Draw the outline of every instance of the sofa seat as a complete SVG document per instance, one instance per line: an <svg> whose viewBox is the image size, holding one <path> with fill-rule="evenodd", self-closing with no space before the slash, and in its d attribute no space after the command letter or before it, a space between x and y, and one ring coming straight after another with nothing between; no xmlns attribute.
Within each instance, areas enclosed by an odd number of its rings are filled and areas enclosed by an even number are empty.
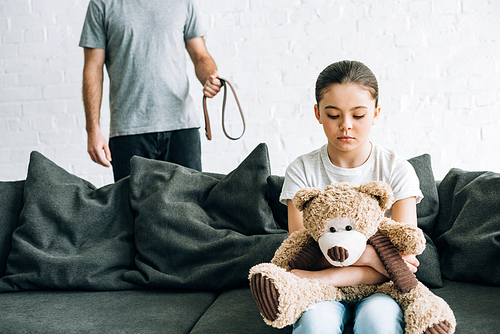
<svg viewBox="0 0 500 334"><path fill-rule="evenodd" d="M176 291L159 289L110 291L26 291L1 293L0 317L1 334L31 333L35 334L80 333L131 333L212 334L216 328L218 333L255 333L264 334L291 333L291 327L279 330L264 323L249 288L236 288L221 293L189 291L181 290Z"/></svg>
<svg viewBox="0 0 500 334"><path fill-rule="evenodd" d="M179 333L189 333L203 314L217 298L218 294L214 292L203 292L167 290L155 290L90 291L27 291L2 293L0 297L0 332L4 334L25 333L36 334L103 333Z"/></svg>
<svg viewBox="0 0 500 334"><path fill-rule="evenodd" d="M291 333L291 326L279 330L266 325L262 319L248 288L238 288L219 293L212 292L178 291L156 289L148 290L102 291L97 292L79 291L26 291L10 293L2 293L0 309L2 330L2 334L19 333L142 333L203 334L213 333L215 327L219 333ZM452 308L458 321L456 334L497 333L500 326L500 287L483 284L443 280L443 287L431 290L437 295L445 299ZM349 323L343 334L352 334L352 327Z"/></svg>
<svg viewBox="0 0 500 334"><path fill-rule="evenodd" d="M478 283L452 281L443 279L443 287L431 290L437 295L446 300L454 312L457 322L456 334L470 334L479 333L483 334L490 333L500 333L500 287Z"/></svg>

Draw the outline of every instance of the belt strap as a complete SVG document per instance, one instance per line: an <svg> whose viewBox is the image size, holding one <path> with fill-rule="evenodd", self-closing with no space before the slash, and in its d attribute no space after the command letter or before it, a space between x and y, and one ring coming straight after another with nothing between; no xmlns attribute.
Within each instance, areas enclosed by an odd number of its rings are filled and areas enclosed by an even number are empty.
<svg viewBox="0 0 500 334"><path fill-rule="evenodd" d="M236 140L240 139L243 135L245 131L246 127L244 116L240 104L233 86L230 82L223 78L219 78L224 89L223 101L222 108L222 125L223 131L227 138L232 140ZM227 92L226 83L231 89L238 107L242 122L243 126L242 133L237 137L231 137L227 132L225 126L225 111L227 96ZM207 139L210 140L212 139L210 123L207 106L207 102L206 101L207 97L203 95L203 106L205 121L205 127Z"/></svg>

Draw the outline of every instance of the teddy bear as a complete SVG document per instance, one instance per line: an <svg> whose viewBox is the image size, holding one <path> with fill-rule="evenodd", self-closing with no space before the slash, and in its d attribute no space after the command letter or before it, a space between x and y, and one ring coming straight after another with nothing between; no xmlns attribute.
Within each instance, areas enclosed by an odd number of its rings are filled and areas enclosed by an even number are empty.
<svg viewBox="0 0 500 334"><path fill-rule="evenodd" d="M456 321L452 310L444 300L434 294L416 278L399 254L421 254L425 248L425 239L422 231L417 227L395 221L385 216L386 210L391 207L393 200L393 192L389 185L379 180L356 186L345 183L333 183L324 189L312 188L305 188L297 192L292 201L294 206L303 213L304 228L291 234L276 251L271 263L261 263L251 268L249 275L250 287L257 305L266 323L279 329L295 323L307 308L315 303L323 301L343 301L354 303L374 293L384 293L392 297L400 306L404 312L405 334L450 334L455 332ZM300 278L289 271L293 269L311 270L321 257L325 257L330 264L338 267L351 265L357 261L365 249L367 244L371 244L377 252L389 275L390 280L382 284L349 286L339 288L316 279Z"/></svg>

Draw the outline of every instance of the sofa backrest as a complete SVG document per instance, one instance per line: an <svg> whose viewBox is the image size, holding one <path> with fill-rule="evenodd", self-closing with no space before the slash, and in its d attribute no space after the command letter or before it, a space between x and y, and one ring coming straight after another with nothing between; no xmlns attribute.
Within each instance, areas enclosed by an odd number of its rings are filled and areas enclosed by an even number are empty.
<svg viewBox="0 0 500 334"><path fill-rule="evenodd" d="M21 211L23 207L23 194L25 181L14 181L12 182L0 182L0 260L0 277L4 276L6 267L6 261L11 249L11 237L13 232L18 225Z"/></svg>

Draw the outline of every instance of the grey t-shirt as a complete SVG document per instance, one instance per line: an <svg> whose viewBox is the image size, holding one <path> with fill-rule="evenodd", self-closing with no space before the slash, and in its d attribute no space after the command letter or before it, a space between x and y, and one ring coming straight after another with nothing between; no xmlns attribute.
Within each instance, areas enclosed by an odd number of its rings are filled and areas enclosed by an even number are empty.
<svg viewBox="0 0 500 334"><path fill-rule="evenodd" d="M201 127L201 115L197 114L193 101L189 94L189 84L186 69L185 41L196 37L203 36L205 32L201 24L196 4L193 0L90 0L79 44L82 47L106 49L105 63L110 80L110 90L109 94L111 114L110 125L110 137Z"/></svg>

